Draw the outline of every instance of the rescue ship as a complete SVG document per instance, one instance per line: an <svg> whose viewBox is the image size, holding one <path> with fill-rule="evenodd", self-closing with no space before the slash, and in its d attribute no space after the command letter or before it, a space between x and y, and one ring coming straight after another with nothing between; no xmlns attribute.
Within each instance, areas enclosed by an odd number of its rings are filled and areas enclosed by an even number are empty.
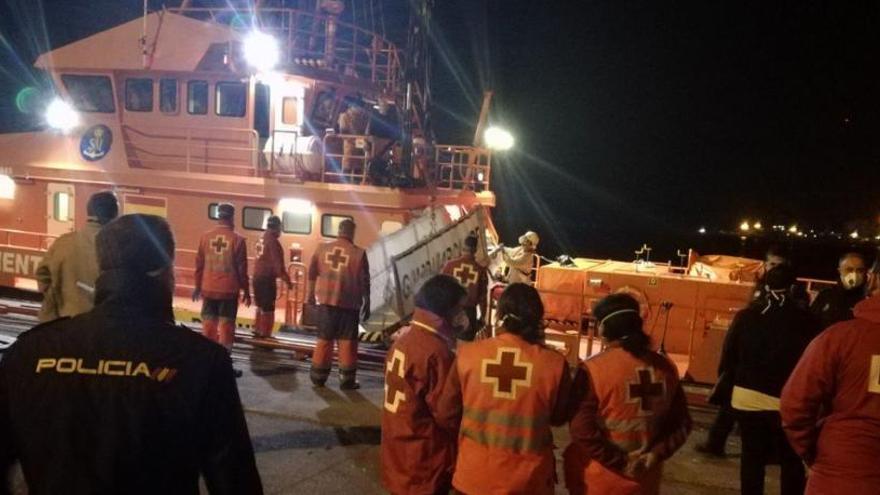
<svg viewBox="0 0 880 495"><path fill-rule="evenodd" d="M189 300L198 236L214 223L218 203L231 201L236 207L236 229L246 237L251 258L257 253L268 216L282 217L282 244L288 248L294 289L279 291L279 325L292 328L301 326L307 262L318 243L333 238L339 222L350 217L358 226L355 243L367 247L371 269L373 317L367 326L378 334L402 322L412 310L412 296L419 284L457 254L467 232L484 232L480 255L487 256L486 245L498 240L489 213L496 203L491 187L492 153L485 138L491 94L486 93L472 144L439 144L431 131L427 12L433 2L414 2L405 50L378 33L346 21L346 2L319 0L313 10L268 6L259 0L245 8L193 6L186 0L177 7L156 11L39 56L33 65L50 75L57 97L47 108L48 129L0 136L0 286L36 291L35 269L52 240L86 222L86 202L91 193L112 188L119 197L122 213L150 213L168 218L177 239L175 312L181 321L198 321L198 308ZM648 332L692 379L711 384L724 332L733 314L753 297L755 261L691 258L681 265L579 259L542 266L536 256L534 277L547 307L548 338L574 361L599 350L589 312L593 301L613 291L629 291L642 301ZM254 310L241 312L240 326L248 327ZM296 343L279 339L270 345L298 348Z"/></svg>
<svg viewBox="0 0 880 495"><path fill-rule="evenodd" d="M373 257L376 306L389 305L386 260L475 210L496 204L490 185L492 153L482 141L489 96L480 116L475 143L460 145L436 143L427 114L430 101L423 49L427 27L420 22L429 3L413 10L406 52L380 34L346 21L344 1L319 1L313 10L263 6L259 1L247 8L191 6L190 2L156 11L39 56L33 65L51 77L57 97L47 108L47 130L0 136L2 204L0 219L0 285L36 291L35 269L52 240L86 222L85 204L91 193L112 188L118 195L122 213L150 213L168 218L178 242L176 269L179 318L189 320L198 311L185 300L191 290L195 250L201 233L214 223L218 203L231 202L237 207L236 229L247 237L249 256L257 254L266 219L273 214L282 218L282 244L289 248L292 276L299 282L292 292L282 292L285 324L299 323L306 263L319 242L335 237L338 222L350 217L358 226L355 243L382 251ZM387 325L395 318L377 315Z"/></svg>

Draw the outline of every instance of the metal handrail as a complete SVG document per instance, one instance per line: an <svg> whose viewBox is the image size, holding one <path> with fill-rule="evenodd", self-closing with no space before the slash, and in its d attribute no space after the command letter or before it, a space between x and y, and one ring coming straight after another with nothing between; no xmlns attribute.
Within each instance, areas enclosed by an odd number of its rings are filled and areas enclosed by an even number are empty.
<svg viewBox="0 0 880 495"><path fill-rule="evenodd" d="M445 189L473 190L478 184L483 190L488 190L490 185L491 165L491 154L487 149L478 147L455 145L435 145L434 163L438 170L438 188Z"/></svg>
<svg viewBox="0 0 880 495"><path fill-rule="evenodd" d="M169 8L168 12L198 18L206 18L240 31L249 30L256 24L262 31L275 36L284 42L282 59L289 63L306 62L310 59L319 59L332 69L338 59L350 76L357 77L368 74L371 82L381 86L387 92L396 92L400 70L400 59L397 47L383 36L352 24L340 21L334 16L319 14L291 8L260 8L256 11L226 7L203 7L199 8ZM257 17L256 22L241 22L234 26L233 21L249 16Z"/></svg>
<svg viewBox="0 0 880 495"><path fill-rule="evenodd" d="M0 244L0 246L14 248L32 249L43 250L47 250L52 243L47 241L53 241L61 236L45 233L12 229L0 228L0 235L5 235L5 242ZM15 235L28 236L36 237L38 241L39 247L16 244L12 242L13 236Z"/></svg>
<svg viewBox="0 0 880 495"><path fill-rule="evenodd" d="M321 149L322 169L321 182L326 182L326 176L347 178L355 182L355 179L359 179L359 184L364 184L369 174L369 165L375 146L375 137L367 135L341 134L328 134L323 137ZM356 162L362 162L360 173L341 171L344 163L349 160ZM343 146L342 153L327 153L327 141L329 140L340 140ZM363 149L363 155L356 155L347 153L345 144L354 142L354 149ZM328 167L328 158L337 160L340 168L340 172L327 171ZM358 140L362 140L364 146L358 147Z"/></svg>
<svg viewBox="0 0 880 495"><path fill-rule="evenodd" d="M186 172L195 172L208 173L208 167L220 167L247 170L256 175L259 161L259 137L256 130L243 128L199 127L161 126L161 128L152 126L134 126L127 124L122 125L125 132L123 142L127 150L154 156L149 162L182 165ZM176 158L165 158L159 152L143 148L139 143L128 138L127 133L136 134L142 139L170 143L182 144L185 148L185 155L181 157L173 154L166 155ZM250 155L249 163L245 166L233 163L223 163L223 158L205 159L193 158L194 146L206 153L210 151L245 152ZM208 144L212 142L218 143L229 142L241 142L234 139L224 139L215 137L215 133L232 133L246 136L246 141L251 145L243 146L233 146L222 144ZM145 161L138 158L129 157L130 161ZM205 133L205 136L193 135L195 133ZM194 164L202 169L193 169Z"/></svg>
<svg viewBox="0 0 880 495"><path fill-rule="evenodd" d="M276 139L275 138L276 134L289 134L293 135L293 147L291 151L292 156L297 157L301 165L301 157L299 157L299 142L300 132L295 130L273 129L270 139L270 151L271 155L268 173L276 173L275 163L276 153L275 143ZM280 151L276 154L280 156Z"/></svg>

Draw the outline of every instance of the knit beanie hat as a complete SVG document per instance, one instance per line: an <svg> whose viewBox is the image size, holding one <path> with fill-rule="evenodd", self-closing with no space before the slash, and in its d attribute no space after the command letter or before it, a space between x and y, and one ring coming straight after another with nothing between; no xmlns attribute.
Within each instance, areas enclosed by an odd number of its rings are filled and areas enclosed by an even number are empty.
<svg viewBox="0 0 880 495"><path fill-rule="evenodd" d="M169 225L165 219L159 216L142 214L132 214L122 216L103 227L96 236L96 249L100 271L119 269L142 273L150 272L173 265L175 245L174 238Z"/></svg>

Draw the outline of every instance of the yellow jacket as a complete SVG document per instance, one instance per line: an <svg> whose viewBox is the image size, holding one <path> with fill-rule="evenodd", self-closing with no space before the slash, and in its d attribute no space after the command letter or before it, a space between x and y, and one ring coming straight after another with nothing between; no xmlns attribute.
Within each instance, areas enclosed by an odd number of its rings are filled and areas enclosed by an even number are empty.
<svg viewBox="0 0 880 495"><path fill-rule="evenodd" d="M89 220L82 229L62 235L51 246L36 271L38 286L44 297L39 316L39 321L48 321L67 316L73 316L91 310L94 304L94 288L98 273L98 267L95 246L95 238L101 227L96 221Z"/></svg>

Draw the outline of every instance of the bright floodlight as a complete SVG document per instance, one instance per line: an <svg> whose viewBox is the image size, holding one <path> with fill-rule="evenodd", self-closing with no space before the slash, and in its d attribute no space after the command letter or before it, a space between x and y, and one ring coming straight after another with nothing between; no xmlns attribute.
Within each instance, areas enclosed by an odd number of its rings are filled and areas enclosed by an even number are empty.
<svg viewBox="0 0 880 495"><path fill-rule="evenodd" d="M0 199L15 199L15 193L16 185L13 179L9 176L4 174L0 174Z"/></svg>
<svg viewBox="0 0 880 495"><path fill-rule="evenodd" d="M485 144L491 149L500 151L507 150L513 147L514 143L514 137L507 131L497 127L490 127L485 131L484 136Z"/></svg>
<svg viewBox="0 0 880 495"><path fill-rule="evenodd" d="M50 127L59 130L63 132L67 132L78 125L80 120L79 115L69 104L60 98L57 98L48 105L46 112L46 121Z"/></svg>
<svg viewBox="0 0 880 495"><path fill-rule="evenodd" d="M279 203L279 207L281 211L296 214L308 214L312 212L314 208L314 204L307 200L296 198L283 198Z"/></svg>
<svg viewBox="0 0 880 495"><path fill-rule="evenodd" d="M743 221L740 225L740 230L744 232L746 232L750 230L750 224L747 222L749 221Z"/></svg>
<svg viewBox="0 0 880 495"><path fill-rule="evenodd" d="M273 69L277 64L280 58L280 51L277 40L270 35L259 31L254 31L248 35L244 41L244 56L248 63L259 71L267 71Z"/></svg>

